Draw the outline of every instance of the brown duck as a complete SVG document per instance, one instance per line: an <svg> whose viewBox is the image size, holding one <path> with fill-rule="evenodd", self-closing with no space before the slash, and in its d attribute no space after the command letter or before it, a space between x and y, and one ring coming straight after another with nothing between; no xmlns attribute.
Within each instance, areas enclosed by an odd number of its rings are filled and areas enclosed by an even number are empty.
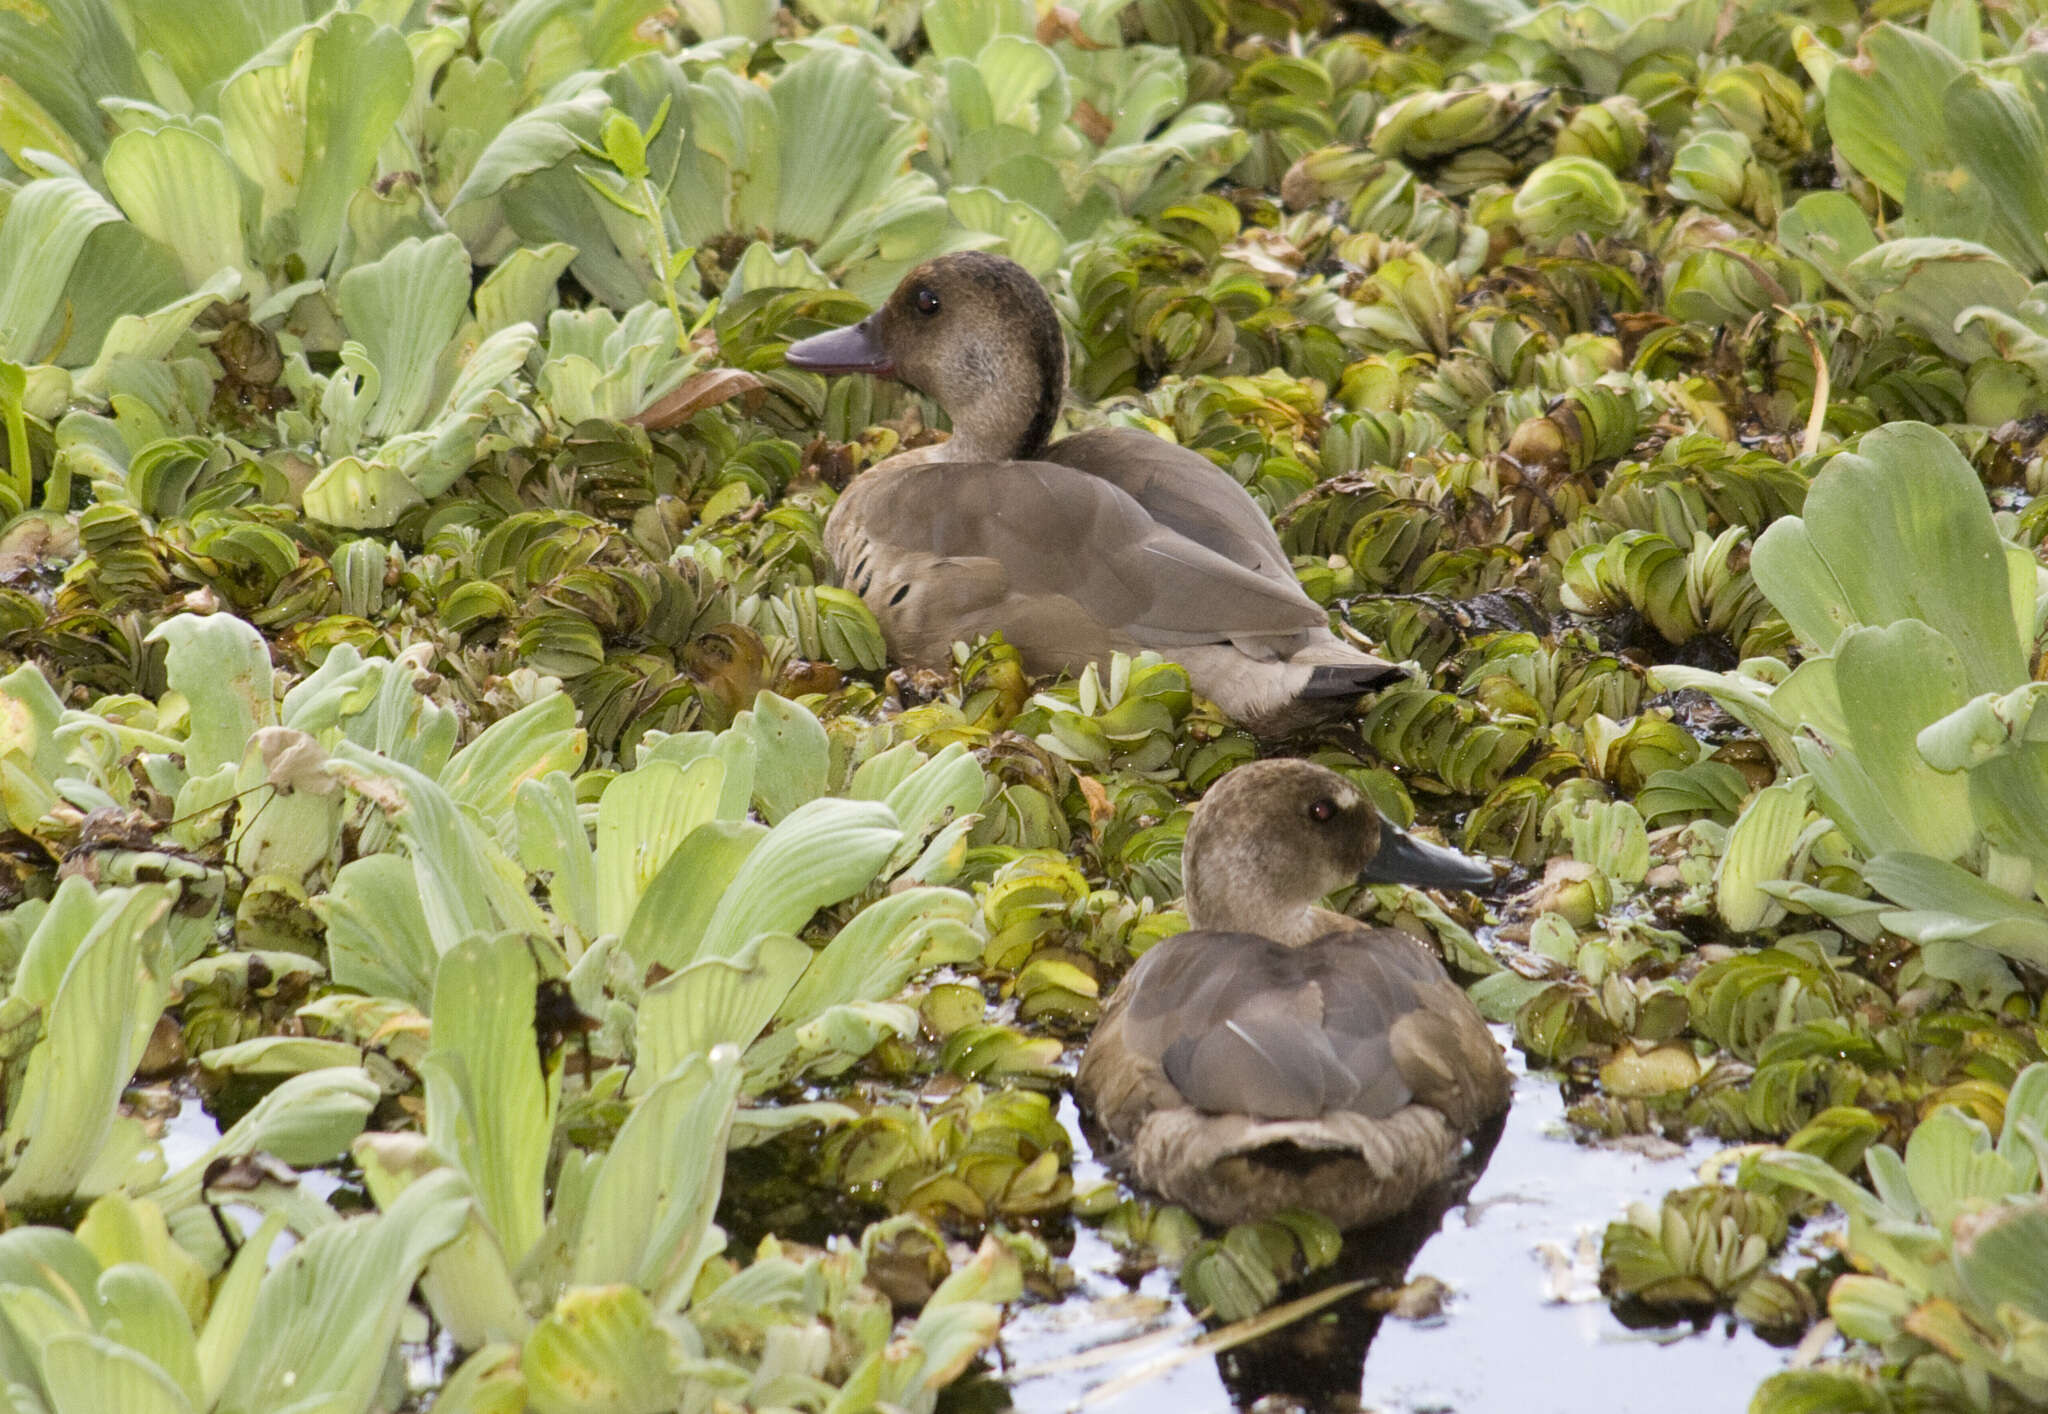
<svg viewBox="0 0 2048 1414"><path fill-rule="evenodd" d="M1372 927L1317 906L1322 896L1354 880L1474 887L1491 883L1492 870L1479 860L1417 841L1393 826L1342 776L1306 761L1276 760L1247 764L1225 776L1202 803L1185 839L1186 905L1194 928L1147 951L1110 998L1078 1070L1076 1098L1114 1142L1108 1157L1144 1187L1218 1224L1254 1220L1291 1206L1318 1211L1348 1229L1402 1213L1456 1171L1467 1139L1507 1108L1511 1082L1498 1046L1473 1005L1430 952L1404 931Z"/></svg>
<svg viewBox="0 0 2048 1414"><path fill-rule="evenodd" d="M1264 512L1235 480L1200 454L1137 430L1097 429L1049 442L1066 391L1066 347L1053 305L1036 281L1015 262L970 251L938 258L913 269L882 308L859 324L801 341L787 351L789 366L821 372L864 372L895 378L939 401L954 425L951 440L888 458L856 479L832 510L824 538L842 579L875 613L894 658L912 666L946 667L954 642L1001 630L1035 674L1072 673L1117 651L1154 650L1185 665L1195 688L1253 730L1277 734L1339 712L1360 694L1401 675L1401 670L1338 639L1323 610L1303 592Z"/></svg>

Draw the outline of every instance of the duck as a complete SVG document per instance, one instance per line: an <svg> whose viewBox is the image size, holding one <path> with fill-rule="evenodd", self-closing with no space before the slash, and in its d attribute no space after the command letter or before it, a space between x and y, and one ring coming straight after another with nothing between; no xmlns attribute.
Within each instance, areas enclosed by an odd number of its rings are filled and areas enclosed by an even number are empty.
<svg viewBox="0 0 2048 1414"><path fill-rule="evenodd" d="M1053 440L1067 385L1067 348L1058 316L1042 286L1018 264L985 251L950 253L914 267L880 308L857 324L793 342L784 356L789 367L822 373L864 373L896 379L936 400L952 422L949 440L890 456L855 477L828 515L824 539L841 583L855 590L875 615L891 655L901 665L944 670L956 641L1001 632L1033 675L1076 674L1114 654L1154 651L1183 665L1195 690L1260 735L1282 735L1343 712L1363 694L1406 676L1404 669L1349 644L1332 632L1327 613L1303 591L1267 515L1235 479L1199 453L1134 428L1097 428Z"/></svg>
<svg viewBox="0 0 2048 1414"><path fill-rule="evenodd" d="M1483 860L1419 840L1387 821L1355 785L1327 767L1301 760L1273 759L1238 766L1210 788L1185 838L1185 904L1192 928L1146 950L1107 1001L1076 1072L1075 1099L1104 1141L1104 1158L1138 1185L1220 1226L1254 1221L1291 1207L1319 1212L1347 1231L1394 1219L1455 1176L1467 1151L1508 1109L1512 1082L1500 1047L1473 1004L1432 952L1407 932L1369 925L1319 906L1325 895L1350 882L1391 882L1465 889L1488 887L1494 870Z"/></svg>

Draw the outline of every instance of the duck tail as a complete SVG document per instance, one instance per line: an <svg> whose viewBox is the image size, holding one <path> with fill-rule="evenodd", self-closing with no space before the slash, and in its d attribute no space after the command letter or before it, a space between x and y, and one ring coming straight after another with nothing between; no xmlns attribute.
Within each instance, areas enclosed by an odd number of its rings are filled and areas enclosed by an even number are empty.
<svg viewBox="0 0 2048 1414"><path fill-rule="evenodd" d="M1357 696L1405 678L1407 674L1399 666L1375 660L1368 660L1364 662L1314 666L1299 694L1303 699L1320 699Z"/></svg>

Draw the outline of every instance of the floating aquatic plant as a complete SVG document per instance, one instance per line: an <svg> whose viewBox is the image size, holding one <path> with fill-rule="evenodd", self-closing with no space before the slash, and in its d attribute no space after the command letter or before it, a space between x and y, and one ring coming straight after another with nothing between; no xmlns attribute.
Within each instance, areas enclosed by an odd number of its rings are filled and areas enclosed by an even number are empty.
<svg viewBox="0 0 2048 1414"><path fill-rule="evenodd" d="M2009 1258L2033 1233L2047 827L2036 772L2048 319L2043 87L2026 8L1937 3L1869 17L1737 4L1402 0L1365 31L1361 8L1260 0L881 0L465 7L221 4L204 38L164 7L116 0L0 10L0 1055L5 1134L7 1381L48 1407L240 1408L395 1404L417 1306L461 1346L437 1409L730 1404L926 1409L987 1343L1023 1279L1046 1292L1067 1213L1097 1217L1137 1262L1176 1261L1192 1304L1242 1315L1330 1254L1314 1223L1216 1235L1106 1188L1076 1194L1056 1105L1063 1061L1134 957L1174 930L1188 806L1230 767L1270 750L1213 712L1170 661L1114 659L1072 683L1031 682L1001 639L961 645L947 673L892 673L874 617L831 578L822 525L859 468L932 437L938 410L899 386L785 370L787 342L859 318L916 260L962 245L1004 249L1046 280L1067 322L1078 425L1133 425L1200 451L1250 490L1332 622L1419 672L1293 748L1344 772L1386 812L1517 862L1522 891L1482 917L1389 889L1350 899L1436 941L1532 1058L1568 1070L1583 1131L1780 1144L1751 1189L1691 1188L1614 1225L1609 1285L1643 1314L1728 1310L1777 1335L1806 1324L1822 1279L1766 1252L1814 1194L1846 1209L1855 1262L1830 1303L1849 1357L1769 1381L1757 1407L2013 1407L2042 1398L2038 1301ZM168 1174L144 1116L157 1076L197 1078L231 1126L201 1163ZM351 1147L375 1211L344 1214L295 1179Z"/></svg>

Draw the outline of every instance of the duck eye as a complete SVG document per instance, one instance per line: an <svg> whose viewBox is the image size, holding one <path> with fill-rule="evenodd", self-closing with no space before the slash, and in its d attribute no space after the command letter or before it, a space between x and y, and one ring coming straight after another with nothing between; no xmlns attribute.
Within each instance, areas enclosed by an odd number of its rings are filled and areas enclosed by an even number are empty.
<svg viewBox="0 0 2048 1414"><path fill-rule="evenodd" d="M1337 813L1337 807L1334 801L1327 798L1315 800L1308 808L1308 812L1311 818L1317 822L1329 822Z"/></svg>
<svg viewBox="0 0 2048 1414"><path fill-rule="evenodd" d="M928 287L918 289L914 296L915 306L920 314L927 317L935 316L940 310L941 304L937 293Z"/></svg>

